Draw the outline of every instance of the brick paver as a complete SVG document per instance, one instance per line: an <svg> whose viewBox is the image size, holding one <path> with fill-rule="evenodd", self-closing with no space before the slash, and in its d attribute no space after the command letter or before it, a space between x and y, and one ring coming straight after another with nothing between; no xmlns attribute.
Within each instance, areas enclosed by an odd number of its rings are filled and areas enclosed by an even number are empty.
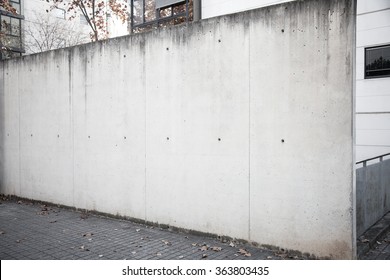
<svg viewBox="0 0 390 280"><path fill-rule="evenodd" d="M367 260L390 260L390 231L388 231L383 237L376 241L376 245L371 249L364 255L360 259Z"/></svg>
<svg viewBox="0 0 390 280"><path fill-rule="evenodd" d="M256 259L266 259L297 258L297 256L278 256L277 252L235 242L234 247L230 246L230 241L223 242L219 239L153 227L124 220L116 219L89 214L88 216L80 212L73 210L24 201L7 201L1 201L0 208L0 259L4 260L11 259L61 259L68 260L86 259L90 260L99 259L112 259L116 260L127 259L182 259L186 260L207 259L241 259L245 260ZM252 256L245 256L239 253L239 249L244 249Z"/></svg>
<svg viewBox="0 0 390 280"><path fill-rule="evenodd" d="M166 260L176 259L190 260L205 259L226 260L281 259L305 259L305 257L256 247L249 244L244 244L230 240L224 240L165 229L139 224L126 220L117 219L90 214L86 215L74 210L25 201L0 200L0 260L24 259L33 260L74 260L83 259L92 260L96 259L129 260L161 259ZM367 260L390 260L390 231L377 241L376 246L360 258ZM240 253L240 249L246 250L251 256L246 256Z"/></svg>

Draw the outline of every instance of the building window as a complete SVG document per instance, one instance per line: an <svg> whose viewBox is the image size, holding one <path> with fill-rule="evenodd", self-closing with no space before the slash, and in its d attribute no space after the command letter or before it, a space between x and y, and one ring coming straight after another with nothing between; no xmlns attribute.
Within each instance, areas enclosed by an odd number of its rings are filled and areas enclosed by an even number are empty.
<svg viewBox="0 0 390 280"><path fill-rule="evenodd" d="M371 78L390 77L390 45L383 46L371 47L365 49L365 79Z"/></svg>
<svg viewBox="0 0 390 280"><path fill-rule="evenodd" d="M16 9L16 13L0 8L0 60L13 57L20 56L24 52L22 38L22 22L24 18L20 13L20 0L10 0L9 3Z"/></svg>
<svg viewBox="0 0 390 280"><path fill-rule="evenodd" d="M88 22L84 15L81 14L80 17L80 24L84 25L88 25Z"/></svg>
<svg viewBox="0 0 390 280"><path fill-rule="evenodd" d="M55 17L62 19L66 19L66 11L63 9L59 8L55 8L54 10L53 8L53 13Z"/></svg>
<svg viewBox="0 0 390 280"><path fill-rule="evenodd" d="M21 14L21 9L20 4L21 6L20 0L11 0L9 1L13 8L14 6L15 10L16 8L17 14Z"/></svg>
<svg viewBox="0 0 390 280"><path fill-rule="evenodd" d="M193 17L193 0L130 0L130 23L131 31L135 33L143 32L155 28L181 24L185 22L192 21Z"/></svg>

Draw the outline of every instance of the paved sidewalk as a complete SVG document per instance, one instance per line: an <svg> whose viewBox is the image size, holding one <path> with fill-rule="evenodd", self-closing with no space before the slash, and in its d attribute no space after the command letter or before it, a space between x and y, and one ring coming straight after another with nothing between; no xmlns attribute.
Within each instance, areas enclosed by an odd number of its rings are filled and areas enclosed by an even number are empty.
<svg viewBox="0 0 390 280"><path fill-rule="evenodd" d="M115 260L132 259L156 259L169 260L173 259L194 260L200 259L237 260L301 258L293 255L254 247L248 244L240 244L236 242L178 232L134 223L129 221L104 217L96 215L89 215L69 209L60 208L41 204L22 201L0 201L0 260L14 259L51 260L63 259L67 260L82 259L92 260L97 259L111 259Z"/></svg>
<svg viewBox="0 0 390 280"><path fill-rule="evenodd" d="M0 196L0 260L14 259L21 260L72 260L85 259L89 260L100 259L125 260L138 259L184 260L213 259L217 260L306 259L306 256L300 256L280 251L275 251L244 244L234 241L202 236L144 225L125 220L116 219L78 212L74 210L25 201L9 201ZM381 235L372 248L360 256L361 259L372 260L377 259L390 260L390 230Z"/></svg>
<svg viewBox="0 0 390 280"><path fill-rule="evenodd" d="M367 230L363 235L358 238L358 253L360 259L369 260L390 260L390 211L380 220Z"/></svg>

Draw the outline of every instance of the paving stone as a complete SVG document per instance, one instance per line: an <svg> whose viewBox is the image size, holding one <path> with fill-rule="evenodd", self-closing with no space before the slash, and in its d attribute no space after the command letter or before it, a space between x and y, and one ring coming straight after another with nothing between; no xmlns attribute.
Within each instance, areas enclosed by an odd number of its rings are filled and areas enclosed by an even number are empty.
<svg viewBox="0 0 390 280"><path fill-rule="evenodd" d="M196 235L134 223L129 221L104 217L90 214L84 219L80 218L82 213L69 209L52 206L44 206L38 203L7 201L2 201L0 205L0 230L4 232L0 237L0 259L39 259L46 260L59 259L63 260L70 259L111 259L115 260L128 259L196 260L201 259L237 260L266 259L271 255L273 260L283 258L276 255L276 251L262 249L246 244L237 244L236 248L215 238ZM384 235L380 244L364 255L361 259L388 259L390 252L390 244L384 240L390 240L390 233ZM240 247L250 252L251 256L247 257L237 253ZM200 250L203 244L208 245L208 250L204 251ZM221 247L222 251L213 251L211 247ZM286 259L294 257L286 255ZM202 258L204 253L208 257Z"/></svg>

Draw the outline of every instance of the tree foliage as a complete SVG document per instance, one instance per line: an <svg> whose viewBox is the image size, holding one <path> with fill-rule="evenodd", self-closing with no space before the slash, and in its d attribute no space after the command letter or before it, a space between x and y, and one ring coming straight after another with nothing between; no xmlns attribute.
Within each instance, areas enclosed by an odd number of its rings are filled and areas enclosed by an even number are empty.
<svg viewBox="0 0 390 280"><path fill-rule="evenodd" d="M124 24L128 17L128 8L126 0L46 0L46 2L51 3L53 8L58 8L65 9L68 14L70 14L69 20L71 20L77 17L81 13L84 17L88 24L91 29L91 33L90 33L92 41L95 41L107 38L108 35L106 18L107 20L107 14L111 12L117 16Z"/></svg>
<svg viewBox="0 0 390 280"><path fill-rule="evenodd" d="M9 1L10 0L0 0L0 8L2 8L4 10L13 14L17 14L17 10L13 7L12 6Z"/></svg>

